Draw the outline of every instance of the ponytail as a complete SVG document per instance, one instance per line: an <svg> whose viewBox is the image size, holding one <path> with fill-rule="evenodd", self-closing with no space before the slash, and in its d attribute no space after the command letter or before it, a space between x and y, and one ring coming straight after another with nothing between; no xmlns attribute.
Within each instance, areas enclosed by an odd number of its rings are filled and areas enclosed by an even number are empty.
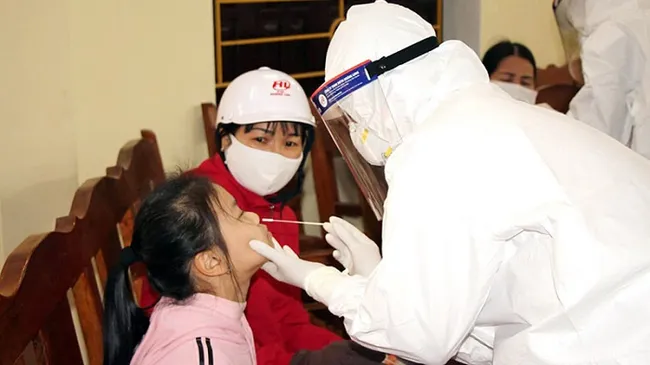
<svg viewBox="0 0 650 365"><path fill-rule="evenodd" d="M108 276L105 292L104 301L103 326L104 365L129 365L137 346L142 339L149 326L149 320L144 311L135 302L129 277L129 266L137 260L132 248L127 247L120 253L120 263L111 270Z"/></svg>

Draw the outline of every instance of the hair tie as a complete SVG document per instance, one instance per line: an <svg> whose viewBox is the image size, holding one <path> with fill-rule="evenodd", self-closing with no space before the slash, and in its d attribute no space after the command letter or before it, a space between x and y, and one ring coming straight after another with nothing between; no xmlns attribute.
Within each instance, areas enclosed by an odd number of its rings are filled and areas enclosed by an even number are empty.
<svg viewBox="0 0 650 365"><path fill-rule="evenodd" d="M130 267L133 264L139 261L141 261L140 260L134 250L129 246L127 246L121 250L119 258L120 265L121 265L126 268Z"/></svg>

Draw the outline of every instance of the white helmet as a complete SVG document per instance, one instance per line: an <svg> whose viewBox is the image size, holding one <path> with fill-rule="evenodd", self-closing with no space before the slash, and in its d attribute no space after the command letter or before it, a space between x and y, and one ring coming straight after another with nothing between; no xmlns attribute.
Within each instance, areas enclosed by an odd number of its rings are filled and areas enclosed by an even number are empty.
<svg viewBox="0 0 650 365"><path fill-rule="evenodd" d="M286 73L265 67L244 73L233 80L226 89L218 105L217 123L246 125L263 122L281 121L302 123L314 127L315 123L306 94L298 82Z"/></svg>

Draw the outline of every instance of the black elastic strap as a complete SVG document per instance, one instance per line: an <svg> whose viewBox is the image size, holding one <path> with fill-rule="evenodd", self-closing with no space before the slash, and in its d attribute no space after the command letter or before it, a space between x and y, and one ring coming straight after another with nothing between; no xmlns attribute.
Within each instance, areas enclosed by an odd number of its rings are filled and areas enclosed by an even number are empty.
<svg viewBox="0 0 650 365"><path fill-rule="evenodd" d="M383 57L367 65L366 69L370 78L373 78L391 70L433 50L438 47L439 43L436 36L432 36L422 40L388 56Z"/></svg>

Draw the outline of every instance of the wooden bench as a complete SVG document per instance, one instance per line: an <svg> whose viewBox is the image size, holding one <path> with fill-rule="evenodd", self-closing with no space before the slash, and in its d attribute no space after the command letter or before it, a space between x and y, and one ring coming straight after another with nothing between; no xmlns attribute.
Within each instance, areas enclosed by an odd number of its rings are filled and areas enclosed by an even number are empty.
<svg viewBox="0 0 650 365"><path fill-rule="evenodd" d="M545 103L549 105L554 109L562 113L566 113L569 109L570 102L580 89L580 86L575 83L570 74L567 65L559 67L550 64L547 68L537 70L537 89L538 93L536 103Z"/></svg>
<svg viewBox="0 0 650 365"><path fill-rule="evenodd" d="M101 365L103 360L101 319L102 315L102 299L108 271L117 261L121 248L130 245L134 218L140 202L155 186L164 181L165 176L155 135L149 131L142 131L142 138L128 143L120 150L116 165L106 170L106 176L88 180L76 191L69 214L56 220L56 225L53 231L28 237L9 255L0 275L0 365L26 365L30 364L69 365L83 364L84 356L89 365ZM315 323L341 331L340 318L330 319L326 309L316 303L308 303L308 310L321 312L322 316L311 315ZM131 267L132 287L138 301L146 270L137 264ZM316 260L323 260L320 254ZM78 318L78 328L74 324ZM329 320L319 319L323 316Z"/></svg>
<svg viewBox="0 0 650 365"><path fill-rule="evenodd" d="M27 364L71 365L82 364L82 354L87 354L88 365L101 365L103 360L101 320L102 312L102 295L109 268L116 263L122 246L130 244L132 219L140 200L165 178L156 138L151 131L142 131L142 138L128 143L120 150L116 165L107 169L104 177L87 180L76 192L68 216L57 218L54 231L27 237L8 257L0 275L0 365ZM139 283L144 271L134 265L132 276L135 292L139 294ZM78 314L81 335L78 340L71 310L71 304Z"/></svg>

